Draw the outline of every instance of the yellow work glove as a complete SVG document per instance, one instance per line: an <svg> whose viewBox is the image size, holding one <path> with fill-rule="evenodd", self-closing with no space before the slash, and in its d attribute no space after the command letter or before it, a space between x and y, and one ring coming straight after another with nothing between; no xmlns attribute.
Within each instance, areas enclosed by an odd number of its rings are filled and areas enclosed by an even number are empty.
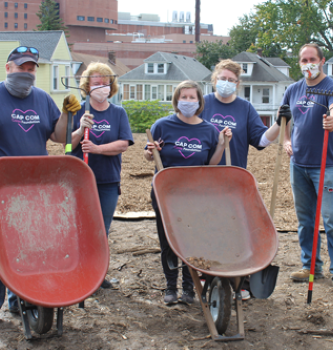
<svg viewBox="0 0 333 350"><path fill-rule="evenodd" d="M65 113L72 112L74 117L75 113L81 109L81 107L80 103L74 94L69 94L71 95L66 96L63 102L63 107L62 111Z"/></svg>

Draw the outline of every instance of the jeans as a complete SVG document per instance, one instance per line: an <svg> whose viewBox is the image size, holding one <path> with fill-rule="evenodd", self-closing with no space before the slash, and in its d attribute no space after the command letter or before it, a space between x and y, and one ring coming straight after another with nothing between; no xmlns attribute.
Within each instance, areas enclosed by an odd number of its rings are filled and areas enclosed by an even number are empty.
<svg viewBox="0 0 333 350"><path fill-rule="evenodd" d="M106 232L107 237L108 236L111 223L113 218L114 212L116 208L119 195L120 183L109 183L107 184L97 184L102 213Z"/></svg>
<svg viewBox="0 0 333 350"><path fill-rule="evenodd" d="M12 292L8 289L7 288L8 294L8 305L9 309L13 308L18 306L18 303L17 296ZM6 288L4 284L3 284L1 280L0 281L0 310L5 300Z"/></svg>
<svg viewBox="0 0 333 350"><path fill-rule="evenodd" d="M5 298L6 288L2 282L0 279L0 310L4 302Z"/></svg>
<svg viewBox="0 0 333 350"><path fill-rule="evenodd" d="M170 289L176 290L177 288L178 269L172 270L169 267L167 260L168 251L175 266L177 266L178 262L178 258L171 249L167 240L164 229L160 213L157 204L154 192L152 189L151 195L153 208L156 214L157 229L160 242L161 250L161 260L164 273L167 281L167 288ZM182 286L183 290L193 291L193 281L187 266L182 268L183 275Z"/></svg>
<svg viewBox="0 0 333 350"><path fill-rule="evenodd" d="M320 168L314 168L297 166L291 160L290 165L290 178L293 194L296 213L298 221L298 233L301 250L301 260L304 269L310 270L314 231L318 191L320 175ZM323 219L327 240L328 251L330 258L330 273L333 274L333 167L327 167L325 173L322 203L321 211ZM323 263L320 257L320 245L321 241L319 233L315 268L315 272L322 272Z"/></svg>

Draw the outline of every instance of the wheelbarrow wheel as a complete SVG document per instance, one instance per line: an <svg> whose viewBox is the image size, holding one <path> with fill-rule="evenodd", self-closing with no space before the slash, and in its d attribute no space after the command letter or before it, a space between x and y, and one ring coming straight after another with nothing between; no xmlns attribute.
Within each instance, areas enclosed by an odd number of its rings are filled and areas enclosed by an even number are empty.
<svg viewBox="0 0 333 350"><path fill-rule="evenodd" d="M228 326L230 320L231 312L231 289L230 284L228 279L223 278L215 277L212 282L210 287L209 298L210 311L217 330L220 335L224 334Z"/></svg>
<svg viewBox="0 0 333 350"><path fill-rule="evenodd" d="M34 308L27 310L27 314L29 322L30 328L36 332L36 333L41 334L47 333L51 328L53 323L54 313L54 309L52 308L48 308L40 306L35 306ZM30 308L33 305L29 304Z"/></svg>

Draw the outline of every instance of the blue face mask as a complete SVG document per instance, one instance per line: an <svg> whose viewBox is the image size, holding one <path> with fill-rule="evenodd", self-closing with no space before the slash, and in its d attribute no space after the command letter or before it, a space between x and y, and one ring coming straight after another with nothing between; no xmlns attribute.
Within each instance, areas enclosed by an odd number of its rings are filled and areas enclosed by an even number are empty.
<svg viewBox="0 0 333 350"><path fill-rule="evenodd" d="M180 111L184 117L189 118L193 116L199 108L199 103L198 101L196 102L178 101L177 106Z"/></svg>
<svg viewBox="0 0 333 350"><path fill-rule="evenodd" d="M220 96L225 98L230 96L234 93L235 93L237 86L237 84L228 81L218 80L216 85L216 89L218 93Z"/></svg>

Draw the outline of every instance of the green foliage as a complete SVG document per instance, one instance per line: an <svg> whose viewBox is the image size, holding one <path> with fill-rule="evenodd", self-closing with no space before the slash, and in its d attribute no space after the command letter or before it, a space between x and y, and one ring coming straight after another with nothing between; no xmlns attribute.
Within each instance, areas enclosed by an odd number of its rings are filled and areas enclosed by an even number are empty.
<svg viewBox="0 0 333 350"><path fill-rule="evenodd" d="M39 11L35 14L39 17L41 24L37 25L37 31L58 30L63 30L67 35L68 33L68 29L64 25L63 20L59 17L58 4L53 0L44 0L41 4L39 8Z"/></svg>
<svg viewBox="0 0 333 350"><path fill-rule="evenodd" d="M232 58L234 56L238 53L231 46L227 44L223 44L222 40L214 42L209 42L205 40L201 42L196 44L196 56L199 62L201 62L206 68L210 69L218 63L222 59Z"/></svg>
<svg viewBox="0 0 333 350"><path fill-rule="evenodd" d="M147 128L151 129L150 128L153 123L158 119L173 113L173 108L171 104L165 103L161 103L158 100L154 101L124 101L122 104L123 108L126 110L129 120L132 132L144 133Z"/></svg>

